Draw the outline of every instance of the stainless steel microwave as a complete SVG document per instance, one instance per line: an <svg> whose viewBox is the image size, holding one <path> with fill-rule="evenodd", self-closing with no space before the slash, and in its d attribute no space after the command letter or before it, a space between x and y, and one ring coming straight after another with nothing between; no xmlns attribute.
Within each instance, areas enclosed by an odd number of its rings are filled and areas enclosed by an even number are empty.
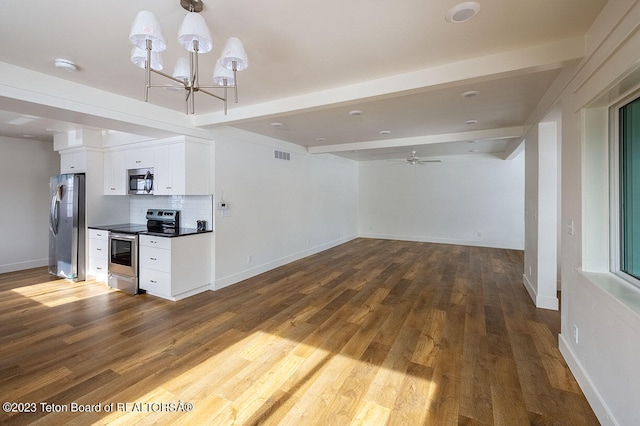
<svg viewBox="0 0 640 426"><path fill-rule="evenodd" d="M129 183L128 188L128 193L131 195L137 194L152 195L154 186L154 172L153 168L143 168L139 169L128 169L128 179Z"/></svg>

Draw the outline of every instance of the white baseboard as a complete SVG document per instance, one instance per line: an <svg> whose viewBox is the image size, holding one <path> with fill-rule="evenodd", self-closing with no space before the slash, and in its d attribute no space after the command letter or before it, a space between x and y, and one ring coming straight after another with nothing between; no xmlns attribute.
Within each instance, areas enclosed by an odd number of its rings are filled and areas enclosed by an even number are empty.
<svg viewBox="0 0 640 426"><path fill-rule="evenodd" d="M525 250L522 244L509 241L497 241L475 240L462 240L449 238L445 238L425 236L398 235L390 234L363 233L358 236L362 238L380 239L406 241L422 242L459 245L481 247L495 248L519 250Z"/></svg>
<svg viewBox="0 0 640 426"><path fill-rule="evenodd" d="M343 238L315 247L280 258L228 276L216 279L211 289L216 290L232 285L260 274L295 261L340 245L357 238L358 237L354 235Z"/></svg>
<svg viewBox="0 0 640 426"><path fill-rule="evenodd" d="M47 266L48 264L48 258L46 259L40 259L21 262L0 265L0 273L12 272L17 271L29 269L38 267Z"/></svg>
<svg viewBox="0 0 640 426"><path fill-rule="evenodd" d="M547 297L538 295L536 290L533 285L529 280L526 274L523 274L523 282L527 291L534 302L537 308L547 309L552 310L559 310L559 301L557 297Z"/></svg>
<svg viewBox="0 0 640 426"><path fill-rule="evenodd" d="M603 425L610 425L614 426L619 425L605 403L597 389L592 382L580 363L568 342L566 340L563 334L559 334L559 349L590 405L599 421Z"/></svg>

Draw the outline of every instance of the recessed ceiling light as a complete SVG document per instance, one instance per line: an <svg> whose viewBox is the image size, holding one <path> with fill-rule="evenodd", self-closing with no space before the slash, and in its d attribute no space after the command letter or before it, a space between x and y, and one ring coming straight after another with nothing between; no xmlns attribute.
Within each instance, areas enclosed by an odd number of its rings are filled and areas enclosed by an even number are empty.
<svg viewBox="0 0 640 426"><path fill-rule="evenodd" d="M320 137L319 137L315 139L318 142L325 142L326 140L326 138Z"/></svg>
<svg viewBox="0 0 640 426"><path fill-rule="evenodd" d="M363 114L363 111L361 110L351 110L353 111L349 111L349 114L353 116L358 116Z"/></svg>
<svg viewBox="0 0 640 426"><path fill-rule="evenodd" d="M478 96L481 93L477 90L471 90L463 93L460 95L464 98L470 98Z"/></svg>
<svg viewBox="0 0 640 426"><path fill-rule="evenodd" d="M469 150L469 152L474 153L480 152L476 149L471 149L473 150Z"/></svg>
<svg viewBox="0 0 640 426"><path fill-rule="evenodd" d="M277 128L283 128L284 126L284 124L280 122L272 122L271 125L272 127Z"/></svg>
<svg viewBox="0 0 640 426"><path fill-rule="evenodd" d="M446 14L445 18L448 22L455 23L461 23L466 22L476 16L480 9L480 4L476 2L463 2L451 8Z"/></svg>
<svg viewBox="0 0 640 426"><path fill-rule="evenodd" d="M478 123L478 120L472 119L465 121L465 123L463 124L469 125L473 125Z"/></svg>
<svg viewBox="0 0 640 426"><path fill-rule="evenodd" d="M378 133L381 135L388 135L392 132L388 130L383 130Z"/></svg>
<svg viewBox="0 0 640 426"><path fill-rule="evenodd" d="M37 138L37 136L29 134L25 134L21 136L24 138L30 139L34 138Z"/></svg>
<svg viewBox="0 0 640 426"><path fill-rule="evenodd" d="M62 70L69 72L75 72L78 68L76 64L69 60L60 58L56 58L54 62L55 67Z"/></svg>

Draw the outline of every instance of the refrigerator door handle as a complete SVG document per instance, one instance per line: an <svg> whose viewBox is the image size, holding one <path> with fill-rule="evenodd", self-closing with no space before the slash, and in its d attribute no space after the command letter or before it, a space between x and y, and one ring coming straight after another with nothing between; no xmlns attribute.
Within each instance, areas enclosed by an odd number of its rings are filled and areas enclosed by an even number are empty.
<svg viewBox="0 0 640 426"><path fill-rule="evenodd" d="M62 194L64 185L58 185L55 192L52 197L50 208L50 228L53 234L56 235L58 234L59 222L59 216L60 202L62 198Z"/></svg>

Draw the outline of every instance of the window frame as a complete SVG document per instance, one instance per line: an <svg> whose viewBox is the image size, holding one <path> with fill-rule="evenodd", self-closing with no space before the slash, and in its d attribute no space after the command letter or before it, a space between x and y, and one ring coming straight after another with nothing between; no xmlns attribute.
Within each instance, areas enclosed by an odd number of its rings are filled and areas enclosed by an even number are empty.
<svg viewBox="0 0 640 426"><path fill-rule="evenodd" d="M636 287L640 289L640 279L637 278L621 270L622 254L622 222L621 218L622 214L621 197L621 152L621 123L620 116L622 108L640 98L640 90L634 90L633 92L623 97L609 108L610 137L609 152L609 180L610 184L609 205L610 210L609 249L610 271L614 274Z"/></svg>

